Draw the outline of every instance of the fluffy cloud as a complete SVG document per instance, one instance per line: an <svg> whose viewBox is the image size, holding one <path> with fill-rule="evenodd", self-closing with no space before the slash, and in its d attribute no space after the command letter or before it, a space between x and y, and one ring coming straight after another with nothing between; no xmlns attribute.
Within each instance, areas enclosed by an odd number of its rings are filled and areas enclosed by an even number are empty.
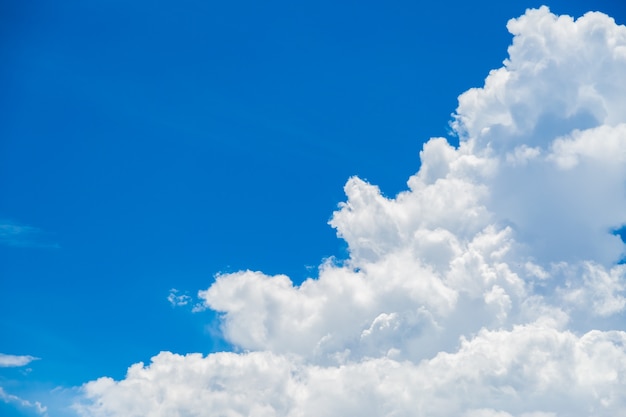
<svg viewBox="0 0 626 417"><path fill-rule="evenodd" d="M295 287L287 276L248 271L219 275L209 288L198 293L203 306L221 313L223 336L241 352L182 356L163 351L148 364L134 364L123 381L104 378L87 383L76 409L84 416L443 416L488 417L609 416L626 414L626 332L611 329L626 308L626 266L617 263L624 253L624 243L611 232L626 223L626 29L602 13L589 13L578 19L553 15L543 6L507 23L514 39L503 67L489 73L484 86L461 94L452 126L461 139L457 149L441 138L431 139L422 149L420 170L408 180L408 190L386 199L377 187L353 177L345 185L346 198L329 222L348 244L350 257L343 261L329 260L320 266L318 276Z"/></svg>
<svg viewBox="0 0 626 417"><path fill-rule="evenodd" d="M338 366L314 366L296 357L263 351L242 354L219 353L203 357L199 354L181 355L164 352L153 358L149 367L139 363L130 368L125 380L118 382L104 377L87 385L86 393L88 404L77 406L85 415L166 416L337 416L353 415L366 416L416 415L439 416L463 415L470 416L493 416L620 415L626 405L623 392L626 370L625 333L592 331L581 336L549 327L533 324L496 331L482 330L470 340L463 339L460 348L453 353L440 353L422 362L398 361L385 357L371 358Z"/></svg>

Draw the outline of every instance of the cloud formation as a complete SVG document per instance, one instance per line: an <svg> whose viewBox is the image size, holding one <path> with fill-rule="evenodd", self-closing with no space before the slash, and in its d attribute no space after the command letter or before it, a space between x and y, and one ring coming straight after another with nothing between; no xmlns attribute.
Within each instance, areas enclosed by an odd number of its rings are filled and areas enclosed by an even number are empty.
<svg viewBox="0 0 626 417"><path fill-rule="evenodd" d="M40 359L29 355L12 355L0 353L0 367L19 367L24 366L35 360Z"/></svg>
<svg viewBox="0 0 626 417"><path fill-rule="evenodd" d="M43 406L40 402L31 402L19 397L8 393L0 386L0 400L8 404L11 404L19 408L23 409L32 410L38 414L43 416L47 416L47 407Z"/></svg>
<svg viewBox="0 0 626 417"><path fill-rule="evenodd" d="M186 306L188 304L192 301L192 297L186 294L179 294L178 290L174 288L171 288L167 299L170 304L174 307Z"/></svg>
<svg viewBox="0 0 626 417"><path fill-rule="evenodd" d="M83 416L411 416L515 417L610 416L626 414L626 332L614 330L626 307L626 265L620 264L625 244L611 231L626 225L626 29L602 13L589 13L578 19L554 15L545 7L527 12L507 25L514 38L503 67L489 72L484 85L461 94L452 125L461 142L457 149L442 138L433 138L423 146L420 170L408 180L408 190L391 199L383 196L378 188L354 176L345 185L346 198L329 222L348 244L350 257L343 261L329 260L320 266L318 276L295 287L287 276L248 271L218 275L212 285L198 294L205 307L222 313L222 334L240 352L179 355L164 351L147 364L134 364L121 382L106 377L85 384L75 408Z"/></svg>

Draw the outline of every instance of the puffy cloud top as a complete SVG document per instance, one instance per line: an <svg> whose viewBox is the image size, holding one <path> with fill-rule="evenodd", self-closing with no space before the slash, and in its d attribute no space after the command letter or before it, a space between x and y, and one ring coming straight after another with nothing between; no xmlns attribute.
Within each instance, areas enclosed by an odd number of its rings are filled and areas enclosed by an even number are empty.
<svg viewBox="0 0 626 417"><path fill-rule="evenodd" d="M452 125L461 140L458 149L435 137L423 146L420 170L408 180L408 190L392 198L383 197L378 188L354 176L345 185L346 198L329 222L348 244L350 257L342 262L330 260L320 266L318 276L295 287L287 276L248 271L218 275L212 285L198 294L205 307L222 313L222 333L241 353L192 354L183 356L163 351L148 365L134 364L123 381L104 378L85 384L76 408L84 416L444 416L487 417L610 416L626 414L626 333L611 329L626 308L625 285L626 266L619 263L625 245L612 231L626 224L626 29L602 13L589 13L576 20L568 16L555 16L544 6L507 23L514 38L503 67L490 72L483 86L461 94Z"/></svg>

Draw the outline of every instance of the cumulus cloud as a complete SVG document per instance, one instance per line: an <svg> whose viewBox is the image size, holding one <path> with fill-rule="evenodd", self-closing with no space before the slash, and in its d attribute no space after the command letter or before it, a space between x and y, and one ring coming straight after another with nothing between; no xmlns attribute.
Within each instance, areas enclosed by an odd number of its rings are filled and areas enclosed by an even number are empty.
<svg viewBox="0 0 626 417"><path fill-rule="evenodd" d="M134 364L121 382L106 377L85 384L75 407L83 416L408 416L521 417L624 415L626 404L626 332L606 328L621 317L626 307L626 266L618 263L624 253L624 243L610 231L626 225L626 29L602 13L589 13L577 19L553 15L545 6L510 21L507 26L514 37L504 66L489 73L483 86L461 94L452 125L461 140L457 149L442 138L433 138L423 146L419 171L408 180L408 189L393 198L384 197L376 186L354 177L345 184L346 199L329 221L349 247L349 259L325 261L316 276L296 286L287 276L248 271L218 275L212 285L198 294L205 307L221 313L223 336L239 350L208 355L160 353L148 365Z"/></svg>
<svg viewBox="0 0 626 417"><path fill-rule="evenodd" d="M29 355L12 355L0 353L0 367L19 367L24 366L35 360L40 359Z"/></svg>

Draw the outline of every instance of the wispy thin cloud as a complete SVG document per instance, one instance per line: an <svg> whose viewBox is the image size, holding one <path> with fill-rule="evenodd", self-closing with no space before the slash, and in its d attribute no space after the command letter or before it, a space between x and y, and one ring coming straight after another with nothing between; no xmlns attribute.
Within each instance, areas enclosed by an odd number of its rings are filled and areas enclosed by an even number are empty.
<svg viewBox="0 0 626 417"><path fill-rule="evenodd" d="M13 221L7 220L0 220L0 245L15 247L34 248L59 248L58 244L50 241L43 230L32 226L23 225Z"/></svg>
<svg viewBox="0 0 626 417"><path fill-rule="evenodd" d="M8 393L0 386L0 399L8 404L13 404L23 408L27 408L32 409L42 416L47 416L47 407L42 405L39 401L32 402L19 397Z"/></svg>
<svg viewBox="0 0 626 417"><path fill-rule="evenodd" d="M0 353L0 367L19 367L24 366L35 360L38 360L39 358L28 355L12 355Z"/></svg>

